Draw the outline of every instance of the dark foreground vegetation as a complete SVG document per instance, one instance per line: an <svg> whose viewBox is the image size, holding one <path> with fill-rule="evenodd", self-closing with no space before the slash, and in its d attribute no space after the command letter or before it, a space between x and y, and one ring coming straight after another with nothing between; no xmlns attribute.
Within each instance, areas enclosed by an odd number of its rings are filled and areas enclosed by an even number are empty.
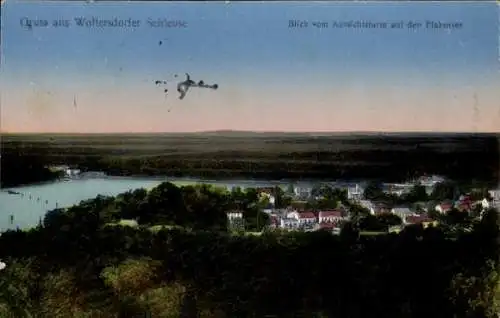
<svg viewBox="0 0 500 318"><path fill-rule="evenodd" d="M0 167L0 187L9 187L21 185L49 181L58 178L61 174L52 171L45 166L46 159L38 154L32 153L30 148L26 151L20 147L16 147L17 148L2 149Z"/></svg>
<svg viewBox="0 0 500 318"><path fill-rule="evenodd" d="M85 170L103 171L115 175L153 175L186 176L213 178L232 178L245 177L271 179L289 178L294 179L357 179L382 179L386 181L400 180L424 173L444 175L456 180L479 180L483 182L494 182L498 181L499 155L499 137L493 134L360 134L356 135L338 134L317 136L306 134L220 132L216 133L182 134L46 135L40 134L4 135L2 139L2 159L22 149L23 155L41 160L48 164L70 164Z"/></svg>
<svg viewBox="0 0 500 318"><path fill-rule="evenodd" d="M498 213L494 210L487 211L483 218L462 227L471 229L449 233L447 226L424 228L418 226L410 227L400 233L375 236L359 236L355 224L347 223L338 237L326 232L300 233L265 232L259 236L234 235L226 230L225 210L237 207L251 212L253 194L231 194L215 188L204 186L178 188L171 184L165 183L149 192L140 189L114 198L102 197L86 201L67 210L56 210L49 213L41 226L30 231L11 231L0 235L0 259L8 265L0 273L0 317L9 317L116 317L267 317L385 317L495 317L495 294L498 282ZM140 225L134 227L113 225L122 218L136 218ZM177 225L181 228L160 229L160 225Z"/></svg>

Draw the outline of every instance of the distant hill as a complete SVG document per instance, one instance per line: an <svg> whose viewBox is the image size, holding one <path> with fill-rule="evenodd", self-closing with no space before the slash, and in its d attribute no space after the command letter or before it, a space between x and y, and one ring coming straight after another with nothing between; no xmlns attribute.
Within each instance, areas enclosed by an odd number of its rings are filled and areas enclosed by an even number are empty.
<svg viewBox="0 0 500 318"><path fill-rule="evenodd" d="M8 137L24 136L55 137L79 137L90 136L94 137L119 136L147 137L151 136L158 137L206 136L209 137L237 137L241 138L262 137L338 137L355 137L359 138L366 137L374 137L378 136L382 137L411 138L467 137L495 137L500 139L500 133L484 133L462 132L383 132L363 131L341 132L294 132L266 131L222 130L216 130L212 131L186 132L127 132L105 133L15 133L1 132L0 135Z"/></svg>

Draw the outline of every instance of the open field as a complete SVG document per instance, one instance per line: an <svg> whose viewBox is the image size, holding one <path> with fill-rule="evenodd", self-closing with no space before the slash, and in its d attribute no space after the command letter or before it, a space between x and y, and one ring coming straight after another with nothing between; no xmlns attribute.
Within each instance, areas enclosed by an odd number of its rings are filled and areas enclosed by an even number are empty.
<svg viewBox="0 0 500 318"><path fill-rule="evenodd" d="M22 154L39 158L48 164L70 164L85 169L106 171L111 174L122 175L156 175L161 174L181 176L229 177L284 178L369 178L402 179L415 174L426 173L437 173L460 179L498 180L499 156L499 140L497 135L489 134L317 134L230 132L213 132L212 133L168 134L4 134L2 140L3 156Z"/></svg>

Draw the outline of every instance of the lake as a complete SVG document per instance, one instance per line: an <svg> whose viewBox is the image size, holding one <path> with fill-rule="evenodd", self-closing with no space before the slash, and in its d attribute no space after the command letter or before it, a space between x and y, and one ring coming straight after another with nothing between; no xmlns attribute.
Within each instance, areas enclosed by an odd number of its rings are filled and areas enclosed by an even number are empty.
<svg viewBox="0 0 500 318"><path fill-rule="evenodd" d="M179 186L191 184L203 183L226 187L230 189L236 186L243 187L262 187L279 185L285 189L289 186L290 182L282 181L233 180L229 181L205 180L190 178L143 178L121 177L102 177L100 178L76 179L33 185L24 186L8 189L3 189L0 193L0 231L18 228L27 228L35 226L47 211L59 207L68 207L77 204L81 201L93 198L100 194L114 196L127 191L142 188L150 189L165 181L169 181ZM312 182L294 182L295 185L303 187L311 186ZM6 190L13 190L24 195L9 194ZM14 220L11 225L10 215L14 215Z"/></svg>

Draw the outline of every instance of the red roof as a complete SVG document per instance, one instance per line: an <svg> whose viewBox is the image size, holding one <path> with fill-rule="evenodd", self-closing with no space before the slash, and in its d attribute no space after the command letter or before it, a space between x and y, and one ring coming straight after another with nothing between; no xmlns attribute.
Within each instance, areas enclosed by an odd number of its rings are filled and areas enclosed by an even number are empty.
<svg viewBox="0 0 500 318"><path fill-rule="evenodd" d="M414 223L412 224L426 222L430 222L434 221L430 218L424 215L415 215L413 216L407 216L406 218L406 222L409 223Z"/></svg>
<svg viewBox="0 0 500 318"><path fill-rule="evenodd" d="M452 204L448 203L442 203L444 204L440 204L441 209L446 210L448 210L452 208L453 206Z"/></svg>
<svg viewBox="0 0 500 318"><path fill-rule="evenodd" d="M303 213L299 213L299 218L301 219L312 218L316 218L316 217L313 212L301 212Z"/></svg>
<svg viewBox="0 0 500 318"><path fill-rule="evenodd" d="M323 223L323 222L318 225L320 225L320 229L332 229L336 227L336 224L334 223Z"/></svg>
<svg viewBox="0 0 500 318"><path fill-rule="evenodd" d="M329 211L320 211L319 213L319 217L342 217L342 212L337 210L331 210Z"/></svg>

